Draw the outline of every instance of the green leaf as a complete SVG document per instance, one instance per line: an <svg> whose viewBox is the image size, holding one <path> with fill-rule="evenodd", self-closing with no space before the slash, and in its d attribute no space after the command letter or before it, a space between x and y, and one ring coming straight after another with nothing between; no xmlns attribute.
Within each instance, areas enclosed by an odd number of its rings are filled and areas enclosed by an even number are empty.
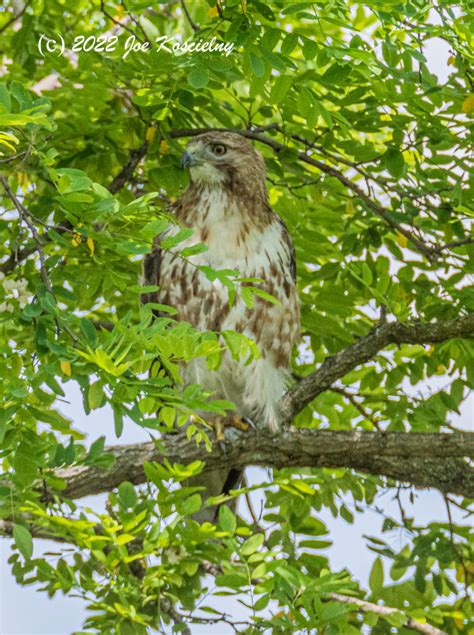
<svg viewBox="0 0 474 635"><path fill-rule="evenodd" d="M286 75L281 75L275 79L270 94L270 100L272 104L279 104L284 99L288 92L291 87L293 81L291 77Z"/></svg>
<svg viewBox="0 0 474 635"><path fill-rule="evenodd" d="M125 508L131 508L135 506L137 502L137 495L134 486L129 482L122 482L118 488L119 501L123 506Z"/></svg>
<svg viewBox="0 0 474 635"><path fill-rule="evenodd" d="M219 508L219 525L222 530L227 532L234 533L236 529L237 523L235 516L229 507L225 505L221 505Z"/></svg>
<svg viewBox="0 0 474 635"><path fill-rule="evenodd" d="M30 532L25 526L21 525L15 524L13 530L13 537L15 541L17 547L20 552L25 559L26 560L30 560L33 554L33 541L32 536Z"/></svg>
<svg viewBox="0 0 474 635"><path fill-rule="evenodd" d="M240 549L240 553L244 556L249 556L259 550L260 546L264 543L264 535L261 533L257 533L252 536L244 543Z"/></svg>
<svg viewBox="0 0 474 635"><path fill-rule="evenodd" d="M195 255L209 251L208 250L208 246L202 243L199 243L183 249L180 251L182 257L187 257Z"/></svg>
<svg viewBox="0 0 474 635"><path fill-rule="evenodd" d="M10 113L12 106L10 95L8 89L4 83L0 83L0 104L2 108L0 108L0 114L3 109L3 112Z"/></svg>
<svg viewBox="0 0 474 635"><path fill-rule="evenodd" d="M93 346L96 344L97 338L97 334L96 329L93 323L90 319L86 318L81 319L80 327L82 332L90 345Z"/></svg>
<svg viewBox="0 0 474 635"><path fill-rule="evenodd" d="M295 48L298 43L298 35L295 33L289 33L285 38L281 46L281 53L285 56L289 56Z"/></svg>
<svg viewBox="0 0 474 635"><path fill-rule="evenodd" d="M181 229L173 235L167 237L160 242L160 246L164 249L170 249L176 246L180 243L190 238L193 234L193 229L186 228Z"/></svg>
<svg viewBox="0 0 474 635"><path fill-rule="evenodd" d="M178 507L178 511L186 516L191 515L195 513L200 510L202 504L202 500L200 494L194 494L189 497L182 503Z"/></svg>
<svg viewBox="0 0 474 635"><path fill-rule="evenodd" d="M209 75L207 69L203 67L199 66L194 66L188 75L188 81L191 86L196 89L201 89L208 85L209 79Z"/></svg>
<svg viewBox="0 0 474 635"><path fill-rule="evenodd" d="M140 234L147 239L152 240L158 235L162 233L169 226L169 222L164 219L159 219L148 222L140 231Z"/></svg>
<svg viewBox="0 0 474 635"><path fill-rule="evenodd" d="M257 54L250 50L250 61L251 67L254 73L258 77L263 77L265 70L265 65L261 58Z"/></svg>
<svg viewBox="0 0 474 635"><path fill-rule="evenodd" d="M402 153L398 149L394 148L389 148L383 156L383 163L393 177L397 178L401 177L404 171L405 161Z"/></svg>
<svg viewBox="0 0 474 635"><path fill-rule="evenodd" d="M118 437L119 439L122 434L123 430L123 413L118 407L114 406L113 413L114 411L114 428L117 439Z"/></svg>
<svg viewBox="0 0 474 635"><path fill-rule="evenodd" d="M102 406L105 396L102 381L97 381L89 386L88 393L88 400L89 406L91 410L99 408Z"/></svg>
<svg viewBox="0 0 474 635"><path fill-rule="evenodd" d="M383 564L381 558L377 558L374 562L369 578L369 586L373 594L379 596L383 588L384 579L384 575Z"/></svg>

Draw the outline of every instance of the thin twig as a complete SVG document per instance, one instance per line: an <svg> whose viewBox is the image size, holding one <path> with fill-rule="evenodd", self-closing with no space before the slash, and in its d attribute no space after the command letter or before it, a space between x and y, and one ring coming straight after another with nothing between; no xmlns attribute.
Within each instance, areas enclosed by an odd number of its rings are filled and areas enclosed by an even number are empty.
<svg viewBox="0 0 474 635"><path fill-rule="evenodd" d="M408 521L401 499L401 491L403 488L399 485L396 492L395 498L397 501L400 513L401 521L402 519L402 524L406 527L407 527Z"/></svg>
<svg viewBox="0 0 474 635"><path fill-rule="evenodd" d="M33 0L28 0L24 5L23 7L17 14L12 16L11 19L6 22L0 29L0 33L3 33L9 26L15 22L21 17L22 17L25 12L30 5L32 1Z"/></svg>
<svg viewBox="0 0 474 635"><path fill-rule="evenodd" d="M256 529L264 535L264 538L266 535L265 528L261 526L260 521L257 516L253 507L252 501L250 495L247 490L244 495L249 512L251 516ZM242 481L243 487L246 488L249 486L247 478L244 472Z"/></svg>
<svg viewBox="0 0 474 635"><path fill-rule="evenodd" d="M52 293L52 286L47 272L43 247L43 242L34 223L33 223L27 210L19 201L10 188L6 179L3 175L0 175L0 180L8 196L15 206L21 218L30 230L37 246L36 250L38 252L40 263L40 271L45 285L49 292Z"/></svg>
<svg viewBox="0 0 474 635"><path fill-rule="evenodd" d="M129 16L131 20L135 25L141 32L143 34L144 40L150 44L151 45L152 44L139 19L138 19L130 12L126 6L124 1L122 0L122 3Z"/></svg>
<svg viewBox="0 0 474 635"><path fill-rule="evenodd" d="M456 545L454 536L453 521L451 513L449 498L445 495L443 497L447 511L449 527L450 535L450 540L453 552L457 555L463 569L464 577L464 582L465 598L468 599L469 597L469 587L468 582L469 574L462 554Z"/></svg>
<svg viewBox="0 0 474 635"><path fill-rule="evenodd" d="M435 246L434 249L439 252L455 248L461 246L474 243L474 236L467 236L465 238L449 242L439 246Z"/></svg>
<svg viewBox="0 0 474 635"><path fill-rule="evenodd" d="M195 33L199 31L200 29L199 25L198 25L193 21L187 8L185 0L181 0L180 4L181 4L182 9L186 17L188 22Z"/></svg>
<svg viewBox="0 0 474 635"><path fill-rule="evenodd" d="M100 8L101 12L115 24L119 27L124 29L134 36L142 44L146 42L140 38L125 22L121 22L112 16L105 8L105 0L100 0Z"/></svg>
<svg viewBox="0 0 474 635"><path fill-rule="evenodd" d="M333 392L340 394L347 398L354 407L358 410L361 415L371 423L372 423L373 427L379 431L383 430L380 428L378 420L375 418L356 400L355 395L344 389L334 386L329 389Z"/></svg>
<svg viewBox="0 0 474 635"><path fill-rule="evenodd" d="M25 151L6 157L0 158L0 163L7 163L20 158L28 154L29 150L25 150Z"/></svg>
<svg viewBox="0 0 474 635"><path fill-rule="evenodd" d="M107 188L112 194L117 193L131 178L140 161L144 158L148 149L148 142L146 139L139 147L131 150L127 162L115 177Z"/></svg>

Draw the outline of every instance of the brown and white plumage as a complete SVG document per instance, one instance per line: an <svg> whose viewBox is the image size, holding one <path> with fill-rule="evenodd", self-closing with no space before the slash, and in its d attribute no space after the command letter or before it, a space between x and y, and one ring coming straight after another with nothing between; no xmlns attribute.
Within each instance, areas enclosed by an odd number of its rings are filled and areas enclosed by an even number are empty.
<svg viewBox="0 0 474 635"><path fill-rule="evenodd" d="M293 245L283 222L268 204L264 159L243 136L237 134L217 131L199 135L191 140L183 156L183 163L190 168L190 186L171 207L177 223L155 239L155 249L145 258L143 282L147 285L159 285L161 290L143 299L173 306L178 310L177 319L188 321L199 329L216 331L234 330L256 340L262 355L247 366L234 361L228 353L217 371L209 371L203 361L195 360L183 370L186 383L197 383L214 392L214 397L228 399L235 403L238 416L251 418L257 425L262 423L273 431L278 431L280 417L278 404L288 381L292 347L299 339L299 309L295 281L296 265ZM275 297L280 302L275 304L256 296L252 310L246 306L238 291L234 304L229 306L227 287L217 280L212 282L194 265L206 265L216 269L238 269L241 278L262 278L264 283L252 283ZM160 241L183 226L193 228L194 234L178 248L204 242L208 250L190 257L187 262L176 253L160 250Z"/></svg>

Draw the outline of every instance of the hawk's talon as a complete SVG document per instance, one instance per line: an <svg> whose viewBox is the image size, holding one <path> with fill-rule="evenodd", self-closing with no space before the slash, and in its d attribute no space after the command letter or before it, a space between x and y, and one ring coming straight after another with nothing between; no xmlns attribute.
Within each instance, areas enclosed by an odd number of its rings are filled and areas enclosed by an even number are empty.
<svg viewBox="0 0 474 635"><path fill-rule="evenodd" d="M231 415L225 423L228 427L232 427L236 429L241 431L246 432L252 427L254 427L252 422L246 417L240 417L237 415Z"/></svg>
<svg viewBox="0 0 474 635"><path fill-rule="evenodd" d="M243 417L242 416L241 421L245 423L248 427L247 429L251 428L254 431L258 430L254 422L248 417Z"/></svg>
<svg viewBox="0 0 474 635"><path fill-rule="evenodd" d="M226 455L226 447L225 428L233 428L240 431L247 432L251 428L255 430L256 429L254 423L246 417L240 417L236 415L229 415L225 416L214 416L209 422L215 433L215 439L223 454Z"/></svg>

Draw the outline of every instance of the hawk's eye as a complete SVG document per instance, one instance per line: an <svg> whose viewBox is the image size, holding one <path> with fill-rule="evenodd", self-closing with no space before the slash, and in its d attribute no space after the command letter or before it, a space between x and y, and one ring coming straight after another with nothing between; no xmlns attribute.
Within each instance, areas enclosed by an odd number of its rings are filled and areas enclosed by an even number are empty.
<svg viewBox="0 0 474 635"><path fill-rule="evenodd" d="M226 154L227 150L226 146L222 144L214 144L212 147L212 151L215 155L220 156L224 156L222 155Z"/></svg>

